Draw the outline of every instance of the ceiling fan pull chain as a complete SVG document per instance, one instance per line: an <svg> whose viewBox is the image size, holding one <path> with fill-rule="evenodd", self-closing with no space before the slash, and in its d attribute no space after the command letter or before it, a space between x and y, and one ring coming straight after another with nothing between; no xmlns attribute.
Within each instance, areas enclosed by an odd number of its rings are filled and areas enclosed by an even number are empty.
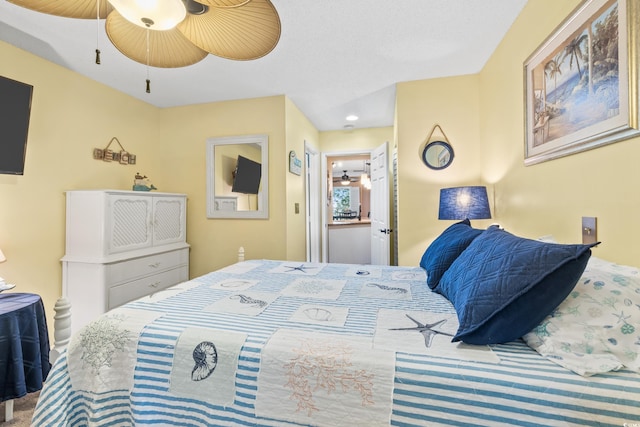
<svg viewBox="0 0 640 427"><path fill-rule="evenodd" d="M149 70L150 66L149 67L150 59L150 29L149 24L147 24L146 39L146 54L147 70L146 89L146 93L150 93L151 92L150 87Z"/></svg>
<svg viewBox="0 0 640 427"><path fill-rule="evenodd" d="M97 28L96 35L96 48L95 52L96 54L95 61L97 65L101 65L100 54L99 44L100 22L100 0L96 0L96 30Z"/></svg>

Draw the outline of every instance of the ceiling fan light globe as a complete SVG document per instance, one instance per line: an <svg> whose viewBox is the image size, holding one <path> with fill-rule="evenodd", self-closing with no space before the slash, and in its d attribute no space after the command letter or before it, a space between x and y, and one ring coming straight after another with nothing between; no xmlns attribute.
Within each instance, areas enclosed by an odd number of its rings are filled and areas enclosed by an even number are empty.
<svg viewBox="0 0 640 427"><path fill-rule="evenodd" d="M349 185L351 181L349 176L347 174L345 169L344 173L341 178L341 185L345 186Z"/></svg>
<svg viewBox="0 0 640 427"><path fill-rule="evenodd" d="M186 9L182 0L109 0L112 6L126 19L132 23L141 27L160 31L167 30L174 28L186 18Z"/></svg>

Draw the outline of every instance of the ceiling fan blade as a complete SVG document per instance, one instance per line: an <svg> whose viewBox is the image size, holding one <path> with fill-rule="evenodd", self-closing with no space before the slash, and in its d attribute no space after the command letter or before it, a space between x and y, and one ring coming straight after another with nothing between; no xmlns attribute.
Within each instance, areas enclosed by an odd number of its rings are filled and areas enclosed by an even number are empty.
<svg viewBox="0 0 640 427"><path fill-rule="evenodd" d="M162 68L174 68L187 66L198 62L206 57L208 53L193 44L176 29L161 31L149 30L149 65ZM138 26L128 21L114 9L108 16L106 22L107 35L116 48L127 57L142 64L147 64L147 29Z"/></svg>
<svg viewBox="0 0 640 427"><path fill-rule="evenodd" d="M9 2L25 8L39 12L63 17L87 19L97 19L97 9L98 5L96 0L51 0L47 1L39 0L8 0ZM112 8L107 0L100 0L100 18L105 19Z"/></svg>
<svg viewBox="0 0 640 427"><path fill-rule="evenodd" d="M198 47L216 56L234 60L250 60L260 58L273 50L279 41L281 30L280 18L275 8L269 0L253 0L241 6L219 8L215 4L235 3L233 0L202 0L203 4L211 5L205 13L198 15L187 14L186 18L177 27L184 35L188 39Z"/></svg>
<svg viewBox="0 0 640 427"><path fill-rule="evenodd" d="M252 0L199 0L199 3L206 4L204 5L220 8L230 8L242 6L250 2Z"/></svg>

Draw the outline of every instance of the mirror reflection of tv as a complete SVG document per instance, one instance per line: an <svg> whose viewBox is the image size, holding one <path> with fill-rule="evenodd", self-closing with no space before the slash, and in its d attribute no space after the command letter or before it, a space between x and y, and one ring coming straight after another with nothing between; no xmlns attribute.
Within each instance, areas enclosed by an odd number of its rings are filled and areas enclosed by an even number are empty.
<svg viewBox="0 0 640 427"><path fill-rule="evenodd" d="M33 86L0 76L0 174L24 175L27 138L29 123Z"/></svg>
<svg viewBox="0 0 640 427"><path fill-rule="evenodd" d="M238 156L236 169L232 187L232 192L248 194L258 194L261 177L261 164L251 160L242 156Z"/></svg>

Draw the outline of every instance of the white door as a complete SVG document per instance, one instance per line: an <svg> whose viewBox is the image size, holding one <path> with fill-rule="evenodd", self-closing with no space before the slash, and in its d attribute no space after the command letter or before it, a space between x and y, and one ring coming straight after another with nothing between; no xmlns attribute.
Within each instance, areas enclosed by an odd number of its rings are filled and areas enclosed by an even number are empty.
<svg viewBox="0 0 640 427"><path fill-rule="evenodd" d="M320 233L321 229L320 208L320 180L319 156L318 152L309 147L305 141L305 164L306 168L305 172L306 182L306 214L307 262L320 262Z"/></svg>
<svg viewBox="0 0 640 427"><path fill-rule="evenodd" d="M387 155L387 144L386 142L373 151L371 157L371 264L376 265L389 265L390 261L389 253L390 249L389 206L388 158Z"/></svg>

